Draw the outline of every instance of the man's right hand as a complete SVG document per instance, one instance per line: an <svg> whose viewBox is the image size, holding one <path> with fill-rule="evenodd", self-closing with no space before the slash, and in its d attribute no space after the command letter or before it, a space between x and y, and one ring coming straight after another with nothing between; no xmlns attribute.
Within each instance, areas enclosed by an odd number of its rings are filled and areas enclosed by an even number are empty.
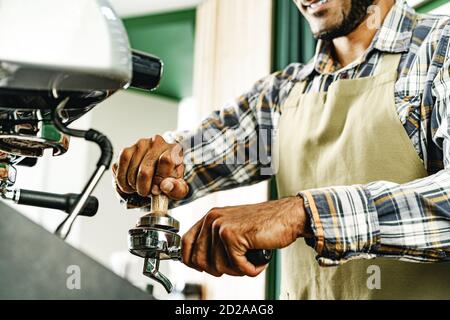
<svg viewBox="0 0 450 320"><path fill-rule="evenodd" d="M119 193L128 194L136 193L143 197L147 197L151 194L159 194L162 192L172 199L177 200L183 199L187 196L189 189L188 185L183 178L184 172L182 149L179 144L168 144L161 136L157 135L155 137L147 139L141 139L130 147L126 148L121 152L117 162L112 167L115 178L117 188Z"/></svg>

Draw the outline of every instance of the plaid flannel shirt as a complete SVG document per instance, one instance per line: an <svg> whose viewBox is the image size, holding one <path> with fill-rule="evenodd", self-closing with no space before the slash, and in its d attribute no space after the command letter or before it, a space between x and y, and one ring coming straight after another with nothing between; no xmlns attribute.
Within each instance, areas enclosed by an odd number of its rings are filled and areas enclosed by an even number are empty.
<svg viewBox="0 0 450 320"><path fill-rule="evenodd" d="M309 243L316 250L319 263L324 266L338 265L352 259L382 256L418 262L450 261L450 17L444 16L418 14L402 1L397 1L378 31L371 45L362 58L343 68L331 57L329 43L319 41L315 58L306 65L295 63L257 82L251 90L206 118L198 129L191 132L174 134L183 146L186 166L185 177L190 187L188 198L173 204L178 206L213 192L252 184L271 177L262 171L271 161L273 135L260 135L263 130L276 132L281 106L295 84L306 80L307 92L327 91L330 84L339 79L352 79L372 76L384 53L402 53L395 89L395 102L399 118L410 139L430 176L404 184L398 184L387 181L377 181L364 185L341 186L299 191L305 202L315 236ZM260 154L266 156L251 157L256 145ZM240 161L223 161L229 158L236 158L236 154L241 155Z"/></svg>

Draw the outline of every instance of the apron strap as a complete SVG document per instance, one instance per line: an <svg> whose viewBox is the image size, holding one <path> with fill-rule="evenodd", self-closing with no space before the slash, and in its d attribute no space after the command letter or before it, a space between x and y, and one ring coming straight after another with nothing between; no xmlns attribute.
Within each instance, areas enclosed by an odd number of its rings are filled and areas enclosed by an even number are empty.
<svg viewBox="0 0 450 320"><path fill-rule="evenodd" d="M383 60L378 64L378 65L375 71L374 75L379 75L391 72L398 69L399 64L402 56L402 54L397 54L385 53L379 58Z"/></svg>
<svg viewBox="0 0 450 320"><path fill-rule="evenodd" d="M308 81L304 80L295 84L291 90L286 100L280 107L280 111L282 112L287 108L295 106L297 106L299 101L301 97L304 93L306 89L307 82Z"/></svg>

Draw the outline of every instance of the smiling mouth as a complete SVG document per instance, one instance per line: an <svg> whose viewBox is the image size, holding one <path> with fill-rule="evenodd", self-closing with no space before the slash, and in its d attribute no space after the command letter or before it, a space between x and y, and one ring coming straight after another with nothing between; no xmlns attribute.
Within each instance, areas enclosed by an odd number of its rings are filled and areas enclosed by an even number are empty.
<svg viewBox="0 0 450 320"><path fill-rule="evenodd" d="M325 8L330 1L331 0L318 0L320 1L315 1L309 4L304 4L303 2L303 6L310 14L314 14L317 13Z"/></svg>

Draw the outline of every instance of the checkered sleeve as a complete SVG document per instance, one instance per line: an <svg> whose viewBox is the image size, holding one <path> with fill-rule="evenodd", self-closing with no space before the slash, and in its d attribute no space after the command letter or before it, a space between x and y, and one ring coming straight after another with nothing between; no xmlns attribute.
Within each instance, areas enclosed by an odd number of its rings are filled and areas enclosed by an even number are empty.
<svg viewBox="0 0 450 320"><path fill-rule="evenodd" d="M184 149L185 179L189 186L189 195L181 201L173 201L171 205L175 207L192 201L213 192L256 183L270 178L274 174L271 165L271 150L279 116L279 108L280 100L289 85L291 77L302 68L302 64L293 64L284 69L258 81L250 91L211 114L203 120L200 126L194 131L175 134Z"/></svg>
<svg viewBox="0 0 450 320"><path fill-rule="evenodd" d="M429 262L450 261L450 128L449 124L450 114L450 59L446 58L432 85L434 101L430 102L432 113L432 122L436 124L437 130L433 130L433 144L443 151L444 169L430 176L404 184L400 184L384 181L375 182L365 185L345 186L302 191L299 195L304 198L306 210L310 217L313 231L315 236L306 242L318 252L317 261L324 266L338 265L353 259L382 257L388 257L417 262ZM442 52L442 57L449 57L450 53L447 46L447 53Z"/></svg>

